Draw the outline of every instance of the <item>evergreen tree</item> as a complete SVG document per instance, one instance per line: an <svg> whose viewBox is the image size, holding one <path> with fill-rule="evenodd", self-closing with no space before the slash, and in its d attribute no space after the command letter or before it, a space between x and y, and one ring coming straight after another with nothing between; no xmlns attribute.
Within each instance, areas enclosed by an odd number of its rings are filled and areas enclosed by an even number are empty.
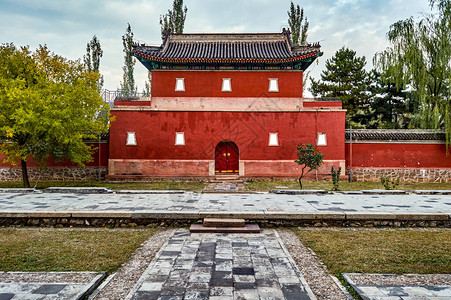
<svg viewBox="0 0 451 300"><path fill-rule="evenodd" d="M152 96L151 95L151 73L149 70L147 74L148 76L148 81L145 81L145 86L143 90L143 96L148 97Z"/></svg>
<svg viewBox="0 0 451 300"><path fill-rule="evenodd" d="M293 45L302 45L306 44L307 40L307 33L309 25L307 18L304 18L304 12L300 5L295 6L293 2L291 1L290 9L291 10L287 11L288 17L288 22L292 36L292 41Z"/></svg>
<svg viewBox="0 0 451 300"><path fill-rule="evenodd" d="M329 97L338 97L343 103L343 108L347 109L347 126L352 125L352 118L363 106L368 104L368 100L369 96L367 91L368 85L368 75L364 68L366 61L365 57L357 57L356 52L350 49L344 47L336 52L334 56L326 61L326 69L321 74L321 81L315 81L312 77L310 90L314 96Z"/></svg>
<svg viewBox="0 0 451 300"><path fill-rule="evenodd" d="M135 62L131 54L132 53L133 37L133 33L129 22L127 26L126 33L122 36L123 46L123 52L125 53L124 57L123 76L123 82L121 82L121 88L123 96L130 96L135 95L137 88L135 85L134 74L133 75Z"/></svg>
<svg viewBox="0 0 451 300"><path fill-rule="evenodd" d="M382 80L382 75L373 69L369 74L369 79L370 83L369 88L371 95L368 102L368 106L363 110L363 114L356 114L353 119L366 127L364 128L385 128L390 129L408 128L414 111L414 103L409 96L410 94L405 91L405 86L397 87L393 79Z"/></svg>
<svg viewBox="0 0 451 300"><path fill-rule="evenodd" d="M168 10L168 14L160 16L161 34L163 40L168 33L174 33L179 34L183 33L184 27L187 11L187 7L183 5L183 0L173 0L173 6L172 10Z"/></svg>
<svg viewBox="0 0 451 300"><path fill-rule="evenodd" d="M100 68L100 59L101 59L103 55L103 51L101 48L100 42L96 36L94 35L90 42L87 43L86 54L84 57L84 62L86 67L89 72L96 72L100 74L99 70ZM103 85L104 81L103 77L101 74L99 77L98 87L99 85L99 91L100 91Z"/></svg>
<svg viewBox="0 0 451 300"><path fill-rule="evenodd" d="M399 88L403 84L412 88L412 94L418 108L418 112L412 124L424 128L445 128L447 144L451 144L451 12L451 0L429 0L430 6L437 13L424 14L422 19L417 21L412 17L392 24L387 36L391 46L386 50L375 55L374 62L378 71L393 78Z"/></svg>

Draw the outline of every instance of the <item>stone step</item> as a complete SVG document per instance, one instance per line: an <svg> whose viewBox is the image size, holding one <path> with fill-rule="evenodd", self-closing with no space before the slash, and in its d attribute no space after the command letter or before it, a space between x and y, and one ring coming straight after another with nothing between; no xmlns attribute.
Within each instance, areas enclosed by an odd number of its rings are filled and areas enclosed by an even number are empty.
<svg viewBox="0 0 451 300"><path fill-rule="evenodd" d="M193 224L190 228L190 232L195 233L260 233L260 228L258 224L247 224L243 227L206 227L201 224Z"/></svg>
<svg viewBox="0 0 451 300"><path fill-rule="evenodd" d="M203 222L203 226L206 227L244 227L245 225L245 220L243 219L234 219L214 218L205 218Z"/></svg>
<svg viewBox="0 0 451 300"><path fill-rule="evenodd" d="M210 179L209 182L212 183L244 183L244 180L242 179Z"/></svg>

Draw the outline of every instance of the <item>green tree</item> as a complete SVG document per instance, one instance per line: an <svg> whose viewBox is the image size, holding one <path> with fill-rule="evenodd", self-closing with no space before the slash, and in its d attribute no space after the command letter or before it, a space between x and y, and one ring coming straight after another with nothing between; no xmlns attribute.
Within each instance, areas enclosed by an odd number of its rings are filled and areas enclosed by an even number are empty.
<svg viewBox="0 0 451 300"><path fill-rule="evenodd" d="M173 0L173 5L172 10L168 10L168 13L160 16L161 34L163 41L168 33L174 33L179 34L183 33L187 12L187 7L183 5L183 0Z"/></svg>
<svg viewBox="0 0 451 300"><path fill-rule="evenodd" d="M315 146L309 143L302 146L297 145L297 154L298 160L295 160L295 162L302 166L301 169L301 174L299 178L300 189L302 189L302 180L303 176L307 174L313 170L317 170L321 164L322 166L324 154L318 152ZM307 172L304 171L308 168Z"/></svg>
<svg viewBox="0 0 451 300"><path fill-rule="evenodd" d="M422 128L445 128L447 145L451 144L451 113L450 109L451 103L451 64L451 0L429 0L430 6L435 13L423 14L421 19L417 21L412 17L408 19L399 21L391 25L387 37L392 46L374 56L374 63L378 71L394 78L398 87L404 84L412 89L412 95L418 108L418 112L412 123Z"/></svg>
<svg viewBox="0 0 451 300"><path fill-rule="evenodd" d="M375 70L372 70L369 74L369 85L368 90L370 93L370 97L368 100L368 104L362 107L353 118L355 122L360 124L365 128L381 128L390 129L409 128L410 121L412 117L414 109L414 103L411 99L410 94L404 86L398 88L392 78L385 80L382 79L382 75Z"/></svg>
<svg viewBox="0 0 451 300"><path fill-rule="evenodd" d="M291 10L287 11L288 17L288 22L289 26L292 36L292 41L293 45L303 45L307 43L307 33L309 25L306 16L304 19L304 12L300 5L296 5L291 1L290 9Z"/></svg>
<svg viewBox="0 0 451 300"><path fill-rule="evenodd" d="M126 33L122 36L123 46L124 57L123 76L123 82L121 82L121 91L124 96L130 96L135 94L137 89L135 85L134 74L134 69L135 61L132 56L133 37L133 33L130 26L129 22L127 26Z"/></svg>
<svg viewBox="0 0 451 300"><path fill-rule="evenodd" d="M24 187L30 187L27 170L27 159L32 158L40 168L45 168L47 161L51 157L59 161L67 159L81 166L86 162L92 161L92 153L94 149L84 143L83 139L95 139L99 134L108 130L109 107L99 94L97 83L99 79L98 73L89 71L80 61L71 61L50 52L46 46L40 46L34 53L27 47L16 48L13 44L2 44L0 50L0 151L4 156L3 161L14 165L21 162ZM101 111L108 112L103 114L98 113Z"/></svg>
<svg viewBox="0 0 451 300"><path fill-rule="evenodd" d="M84 57L84 62L89 72L98 72L100 75L100 59L102 58L103 54L103 50L101 49L101 45L99 39L94 35L90 42L87 43L86 51L86 55ZM104 82L103 76L101 74L99 77L98 87L99 85L99 91L101 90Z"/></svg>
<svg viewBox="0 0 451 300"><path fill-rule="evenodd" d="M366 57L357 57L355 51L344 47L336 52L334 56L326 61L326 69L321 74L321 81L317 81L311 78L311 85L310 90L314 96L329 97L338 97L343 103L343 108L347 109L346 121L348 126L353 124L352 118L362 106L366 104L369 97L368 90L368 75L364 68L366 64Z"/></svg>
<svg viewBox="0 0 451 300"><path fill-rule="evenodd" d="M143 90L143 96L148 97L152 96L151 95L151 71L148 71L147 76L148 74L148 81L145 81L145 86Z"/></svg>

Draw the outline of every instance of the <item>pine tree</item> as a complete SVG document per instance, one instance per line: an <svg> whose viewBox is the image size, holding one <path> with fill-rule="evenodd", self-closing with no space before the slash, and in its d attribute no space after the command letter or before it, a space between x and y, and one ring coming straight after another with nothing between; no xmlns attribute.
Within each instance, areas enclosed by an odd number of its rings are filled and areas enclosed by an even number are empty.
<svg viewBox="0 0 451 300"><path fill-rule="evenodd" d="M370 97L368 103L368 105L361 116L362 120L358 120L361 124L365 124L365 128L386 128L391 129L408 128L414 109L414 104L404 86L397 87L393 79L382 80L383 75L374 70L369 73L369 79L370 83L369 87ZM356 119L360 116L355 116L354 119Z"/></svg>
<svg viewBox="0 0 451 300"><path fill-rule="evenodd" d="M368 85L368 75L364 68L366 64L366 57L357 57L355 51L344 47L336 52L334 56L326 61L326 69L321 74L321 81L315 81L312 77L310 90L314 96L329 97L338 97L343 103L343 108L347 109L347 126L352 125L352 118L359 110L362 106L367 105L369 96L367 91Z"/></svg>
<svg viewBox="0 0 451 300"><path fill-rule="evenodd" d="M377 70L394 78L398 87L403 84L410 87L418 108L418 112L412 124L424 128L445 128L447 145L451 144L451 12L451 0L429 0L430 6L437 13L424 14L422 19L417 21L412 17L392 24L387 36L391 46L386 50L375 55L374 62Z"/></svg>
<svg viewBox="0 0 451 300"><path fill-rule="evenodd" d="M100 66L100 59L102 58L103 54L103 50L101 49L101 45L99 39L94 35L90 42L87 43L86 54L84 57L84 63L86 67L89 72L96 72L101 73L99 72ZM98 87L99 85L99 91L101 90L104 82L103 76L101 74L99 77Z"/></svg>
<svg viewBox="0 0 451 300"><path fill-rule="evenodd" d="M186 6L183 6L183 0L173 0L173 6L172 10L168 10L168 14L160 16L161 34L163 41L168 33L174 33L179 34L183 33L185 21L186 20L187 8Z"/></svg>
<svg viewBox="0 0 451 300"><path fill-rule="evenodd" d="M302 45L306 44L307 40L307 33L309 25L307 18L304 18L304 12L300 5L295 6L293 2L291 1L290 9L287 13L289 18L288 17L288 21L290 29L292 36L292 41L293 45Z"/></svg>
<svg viewBox="0 0 451 300"><path fill-rule="evenodd" d="M133 75L135 62L131 54L132 53L133 37L133 33L129 22L127 27L126 32L122 37L123 45L123 52L125 53L124 57L123 76L123 82L121 82L121 91L124 96L131 96L136 94L137 87L135 86L134 73Z"/></svg>

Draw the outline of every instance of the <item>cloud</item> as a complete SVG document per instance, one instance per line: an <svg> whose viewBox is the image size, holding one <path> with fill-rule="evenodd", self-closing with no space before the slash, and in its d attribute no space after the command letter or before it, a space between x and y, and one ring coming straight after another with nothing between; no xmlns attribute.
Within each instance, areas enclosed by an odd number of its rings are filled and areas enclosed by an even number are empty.
<svg viewBox="0 0 451 300"><path fill-rule="evenodd" d="M118 88L122 77L123 54L121 37L125 32L127 23L131 24L135 39L154 45L161 44L159 17L172 7L172 1L158 0L80 0L76 1L38 0L0 0L0 10L1 42L13 42L18 45L29 45L34 49L40 44L47 44L52 51L71 59L82 58L85 53L86 44L95 34L99 38L104 54L101 63L101 71L105 78L105 88L112 89ZM407 6L405 0L384 0L380 1L362 0L328 0L322 1L306 0L300 1L294 0L295 4L300 3L303 7L310 24L308 41L321 41L324 56L319 59L319 64L314 63L310 68L312 77L319 78L325 62L329 58L343 45L357 51L357 55L367 57L369 69L373 55L388 46L385 36L390 24L398 20L407 18L422 11L429 11L427 1L421 0L411 0ZM184 32L237 32L280 32L283 27L288 27L287 17L290 1L256 0L185 0L188 11ZM141 91L147 78L147 70L138 62L135 66L135 79Z"/></svg>

